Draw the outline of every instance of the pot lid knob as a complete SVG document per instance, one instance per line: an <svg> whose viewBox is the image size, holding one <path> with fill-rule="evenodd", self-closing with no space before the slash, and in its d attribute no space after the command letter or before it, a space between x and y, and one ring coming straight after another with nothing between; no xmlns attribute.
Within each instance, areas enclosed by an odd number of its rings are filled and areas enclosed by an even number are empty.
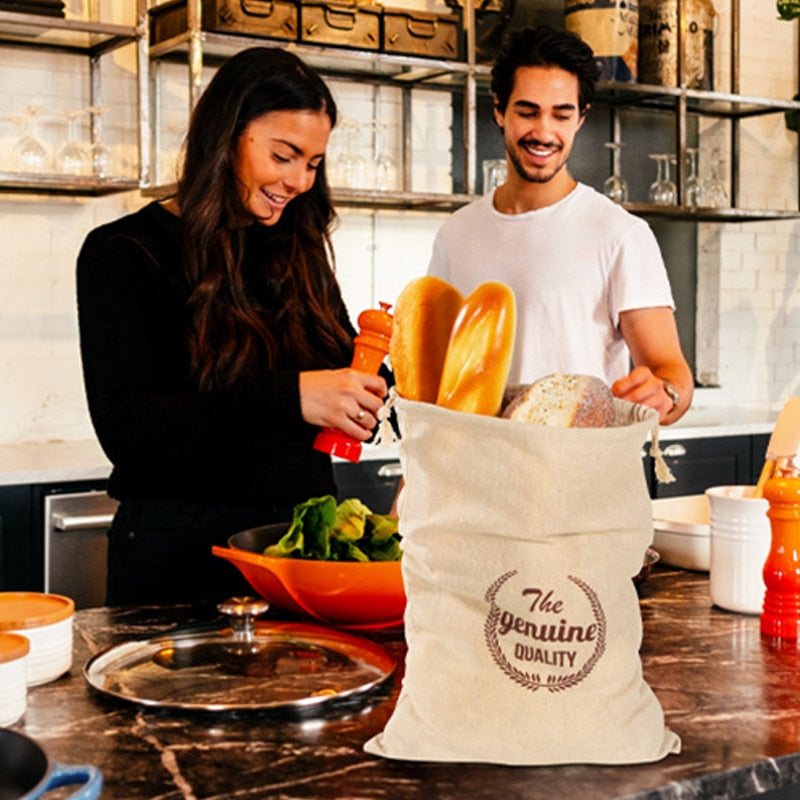
<svg viewBox="0 0 800 800"><path fill-rule="evenodd" d="M270 605L266 600L249 597L233 597L217 605L218 611L230 618L232 629L233 627L234 638L248 641L253 639L255 620L269 610Z"/></svg>

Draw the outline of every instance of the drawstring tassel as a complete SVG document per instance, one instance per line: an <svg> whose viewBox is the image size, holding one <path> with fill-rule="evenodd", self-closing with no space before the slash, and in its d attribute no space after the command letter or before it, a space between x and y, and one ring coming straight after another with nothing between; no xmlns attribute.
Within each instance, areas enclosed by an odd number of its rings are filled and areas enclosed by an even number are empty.
<svg viewBox="0 0 800 800"><path fill-rule="evenodd" d="M658 424L651 431L651 436L652 440L649 455L654 458L655 464L655 476L657 481L662 484L675 482L675 478L669 467L665 461L661 450L659 446L658 435Z"/></svg>

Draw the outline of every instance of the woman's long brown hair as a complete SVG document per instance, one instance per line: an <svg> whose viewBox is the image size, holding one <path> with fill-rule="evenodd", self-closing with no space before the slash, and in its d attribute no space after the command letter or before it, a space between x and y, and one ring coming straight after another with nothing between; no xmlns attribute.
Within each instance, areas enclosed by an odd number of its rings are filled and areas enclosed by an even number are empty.
<svg viewBox="0 0 800 800"><path fill-rule="evenodd" d="M183 272L190 288L191 330L189 348L194 377L202 390L228 386L260 363L272 368L287 366L304 369L347 364L352 350L351 336L340 317L341 295L333 272L330 230L335 218L323 160L311 190L291 200L276 225L264 228L268 249L263 255L260 280L272 300L266 310L246 287L247 281L242 269L248 228L260 227L242 202L233 167L237 140L251 120L271 111L288 110L324 111L335 126L337 113L334 100L321 77L293 54L278 48L252 48L236 54L218 70L194 108L186 140L184 164L178 185L182 235Z"/></svg>

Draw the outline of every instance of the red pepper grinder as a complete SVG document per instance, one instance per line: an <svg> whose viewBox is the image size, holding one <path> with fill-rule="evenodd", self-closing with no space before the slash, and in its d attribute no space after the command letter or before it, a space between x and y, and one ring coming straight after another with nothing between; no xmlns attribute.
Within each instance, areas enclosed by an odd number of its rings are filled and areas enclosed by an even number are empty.
<svg viewBox="0 0 800 800"><path fill-rule="evenodd" d="M382 363L389 350L393 321L393 317L388 312L392 305L381 302L380 309L369 309L362 312L357 319L360 331L354 341L355 347L351 367L364 373L377 374ZM315 438L314 449L355 462L359 461L362 450L362 443L337 429L324 427Z"/></svg>
<svg viewBox="0 0 800 800"><path fill-rule="evenodd" d="M770 518L771 532L771 548L763 568L765 595L760 621L762 635L789 640L800 640L800 478L779 477L770 479L764 487L764 496L771 504L766 514Z"/></svg>

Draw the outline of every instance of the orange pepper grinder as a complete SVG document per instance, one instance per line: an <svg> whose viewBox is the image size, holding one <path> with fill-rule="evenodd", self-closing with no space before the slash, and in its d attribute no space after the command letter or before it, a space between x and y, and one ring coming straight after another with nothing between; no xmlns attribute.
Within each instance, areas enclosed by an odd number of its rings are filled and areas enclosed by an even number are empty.
<svg viewBox="0 0 800 800"><path fill-rule="evenodd" d="M763 568L765 595L760 621L762 635L789 640L800 640L800 478L778 477L769 479L764 488L764 495L770 505L767 511L771 527L771 548Z"/></svg>
<svg viewBox="0 0 800 800"><path fill-rule="evenodd" d="M364 373L377 374L382 363L389 350L393 321L392 315L388 313L392 305L381 302L380 309L369 309L362 312L357 319L360 331L353 341L355 347L351 367ZM318 434L313 445L314 449L355 462L360 460L362 449L362 443L337 429L324 427Z"/></svg>

